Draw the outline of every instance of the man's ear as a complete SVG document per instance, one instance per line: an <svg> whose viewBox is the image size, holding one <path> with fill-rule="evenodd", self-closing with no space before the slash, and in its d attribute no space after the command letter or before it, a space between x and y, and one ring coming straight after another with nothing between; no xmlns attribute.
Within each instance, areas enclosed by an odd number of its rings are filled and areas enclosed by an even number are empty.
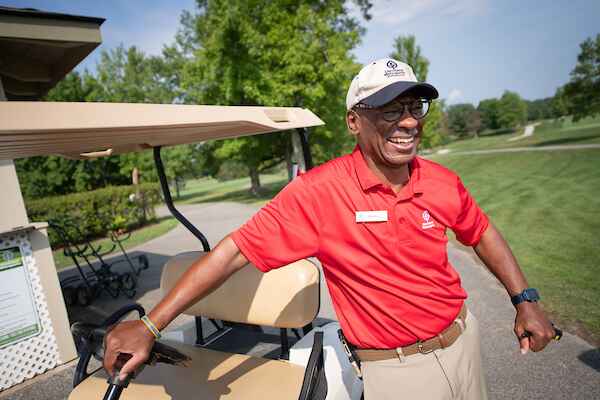
<svg viewBox="0 0 600 400"><path fill-rule="evenodd" d="M360 130L360 125L361 123L360 118L357 112L352 110L348 110L346 116L346 122L348 130L349 131L351 135L356 136L359 134Z"/></svg>

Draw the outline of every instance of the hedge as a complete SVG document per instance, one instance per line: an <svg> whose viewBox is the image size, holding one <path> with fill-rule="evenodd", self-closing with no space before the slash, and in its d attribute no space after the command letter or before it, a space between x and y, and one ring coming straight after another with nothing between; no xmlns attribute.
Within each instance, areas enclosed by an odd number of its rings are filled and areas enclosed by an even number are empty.
<svg viewBox="0 0 600 400"><path fill-rule="evenodd" d="M82 241L86 238L91 239L106 236L110 230L131 229L144 225L155 218L154 206L161 201L159 184L154 183L145 183L138 186L112 186L92 191L71 194L26 201L26 207L30 221L41 222L46 221L60 224L65 221L74 223L78 228L68 228L69 235L75 240ZM64 243L53 229L49 229L49 237L50 243L53 248L61 247Z"/></svg>

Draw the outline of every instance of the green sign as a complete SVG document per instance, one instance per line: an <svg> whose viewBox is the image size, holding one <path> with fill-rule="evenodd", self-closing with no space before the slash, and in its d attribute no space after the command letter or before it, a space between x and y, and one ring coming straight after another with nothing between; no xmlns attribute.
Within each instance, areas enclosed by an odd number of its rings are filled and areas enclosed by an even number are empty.
<svg viewBox="0 0 600 400"><path fill-rule="evenodd" d="M0 348L39 334L41 330L29 277L20 248L15 246L0 250Z"/></svg>

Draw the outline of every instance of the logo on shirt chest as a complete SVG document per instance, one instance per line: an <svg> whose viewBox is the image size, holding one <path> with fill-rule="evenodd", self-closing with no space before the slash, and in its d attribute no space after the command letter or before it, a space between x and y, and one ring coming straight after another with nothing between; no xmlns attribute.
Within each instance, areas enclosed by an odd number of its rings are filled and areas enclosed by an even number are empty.
<svg viewBox="0 0 600 400"><path fill-rule="evenodd" d="M433 222L432 218L427 210L425 210L422 214L423 221L422 224L422 229L429 229L434 227L435 225L434 220Z"/></svg>

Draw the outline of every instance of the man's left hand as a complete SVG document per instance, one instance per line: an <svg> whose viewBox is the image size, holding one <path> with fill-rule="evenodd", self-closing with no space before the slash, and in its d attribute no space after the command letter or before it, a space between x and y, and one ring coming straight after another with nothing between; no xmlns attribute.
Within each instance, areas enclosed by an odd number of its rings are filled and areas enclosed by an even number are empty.
<svg viewBox="0 0 600 400"><path fill-rule="evenodd" d="M537 352L543 350L546 346L555 336L553 327L550 321L548 320L538 304L530 302L523 302L516 306L517 311L514 331L519 341L522 354L526 354L530 350Z"/></svg>

